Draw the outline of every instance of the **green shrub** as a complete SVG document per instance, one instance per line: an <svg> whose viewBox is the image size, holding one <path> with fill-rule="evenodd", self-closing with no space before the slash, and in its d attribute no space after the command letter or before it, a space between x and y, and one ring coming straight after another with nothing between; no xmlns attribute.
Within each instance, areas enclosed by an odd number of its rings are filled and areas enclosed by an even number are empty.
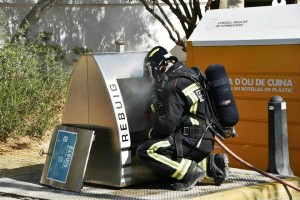
<svg viewBox="0 0 300 200"><path fill-rule="evenodd" d="M42 32L34 38L10 42L6 39L2 40L2 49L0 49L0 136L0 140L4 141L10 137L31 136L38 137L43 135L45 131L54 125L57 115L61 113L64 102L67 87L70 75L70 68L71 64L66 61L64 52L58 45L50 45L49 40L49 34Z"/></svg>

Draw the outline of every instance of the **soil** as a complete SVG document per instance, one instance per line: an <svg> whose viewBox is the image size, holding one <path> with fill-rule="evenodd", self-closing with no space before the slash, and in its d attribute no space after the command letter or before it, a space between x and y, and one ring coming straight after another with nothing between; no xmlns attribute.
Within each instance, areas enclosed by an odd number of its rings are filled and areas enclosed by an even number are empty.
<svg viewBox="0 0 300 200"><path fill-rule="evenodd" d="M31 137L27 136L15 139L14 138L10 138L5 142L1 142L0 140L0 155L6 155L10 154L19 150L26 150L26 149L30 150L35 149L42 147L48 147L51 137L51 131L47 132L46 133L43 137L39 138Z"/></svg>

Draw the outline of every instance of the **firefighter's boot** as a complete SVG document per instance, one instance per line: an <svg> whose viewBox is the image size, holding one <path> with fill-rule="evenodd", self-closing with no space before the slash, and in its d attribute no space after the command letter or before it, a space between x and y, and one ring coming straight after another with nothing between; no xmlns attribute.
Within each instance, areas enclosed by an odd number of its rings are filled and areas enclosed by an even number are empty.
<svg viewBox="0 0 300 200"><path fill-rule="evenodd" d="M187 172L183 178L183 179L172 184L171 187L173 190L180 191L187 191L192 189L193 187L197 182L202 180L206 175L206 172L195 162L193 160Z"/></svg>
<svg viewBox="0 0 300 200"><path fill-rule="evenodd" d="M208 156L207 169L207 175L210 177L214 178L214 181L215 185L219 186L220 185L225 181L228 179L229 173L229 162L228 158L226 154L211 154Z"/></svg>

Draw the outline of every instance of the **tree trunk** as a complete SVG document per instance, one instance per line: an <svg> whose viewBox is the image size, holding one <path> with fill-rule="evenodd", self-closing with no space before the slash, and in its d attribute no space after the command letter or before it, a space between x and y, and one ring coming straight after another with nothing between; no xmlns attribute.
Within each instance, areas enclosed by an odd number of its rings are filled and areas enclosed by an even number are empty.
<svg viewBox="0 0 300 200"><path fill-rule="evenodd" d="M39 0L32 8L29 12L24 18L20 24L18 28L17 36L15 37L22 37L26 38L29 30L30 30L31 26L38 22L46 12L52 8L56 3L60 1L61 0Z"/></svg>

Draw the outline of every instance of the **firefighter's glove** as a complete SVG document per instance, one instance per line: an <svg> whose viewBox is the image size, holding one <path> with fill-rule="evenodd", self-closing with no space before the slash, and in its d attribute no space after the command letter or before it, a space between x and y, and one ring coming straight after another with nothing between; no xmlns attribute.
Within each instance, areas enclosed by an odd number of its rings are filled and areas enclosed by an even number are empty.
<svg viewBox="0 0 300 200"><path fill-rule="evenodd" d="M145 120L149 120L150 119L150 115L151 113L155 113L159 111L161 109L162 105L162 104L159 100L155 95L152 95L149 100L149 103L145 110L144 114L144 118Z"/></svg>
<svg viewBox="0 0 300 200"><path fill-rule="evenodd" d="M152 95L151 97L150 106L150 110L152 113L156 113L157 112L161 109L162 105L162 104L159 100L155 95Z"/></svg>

